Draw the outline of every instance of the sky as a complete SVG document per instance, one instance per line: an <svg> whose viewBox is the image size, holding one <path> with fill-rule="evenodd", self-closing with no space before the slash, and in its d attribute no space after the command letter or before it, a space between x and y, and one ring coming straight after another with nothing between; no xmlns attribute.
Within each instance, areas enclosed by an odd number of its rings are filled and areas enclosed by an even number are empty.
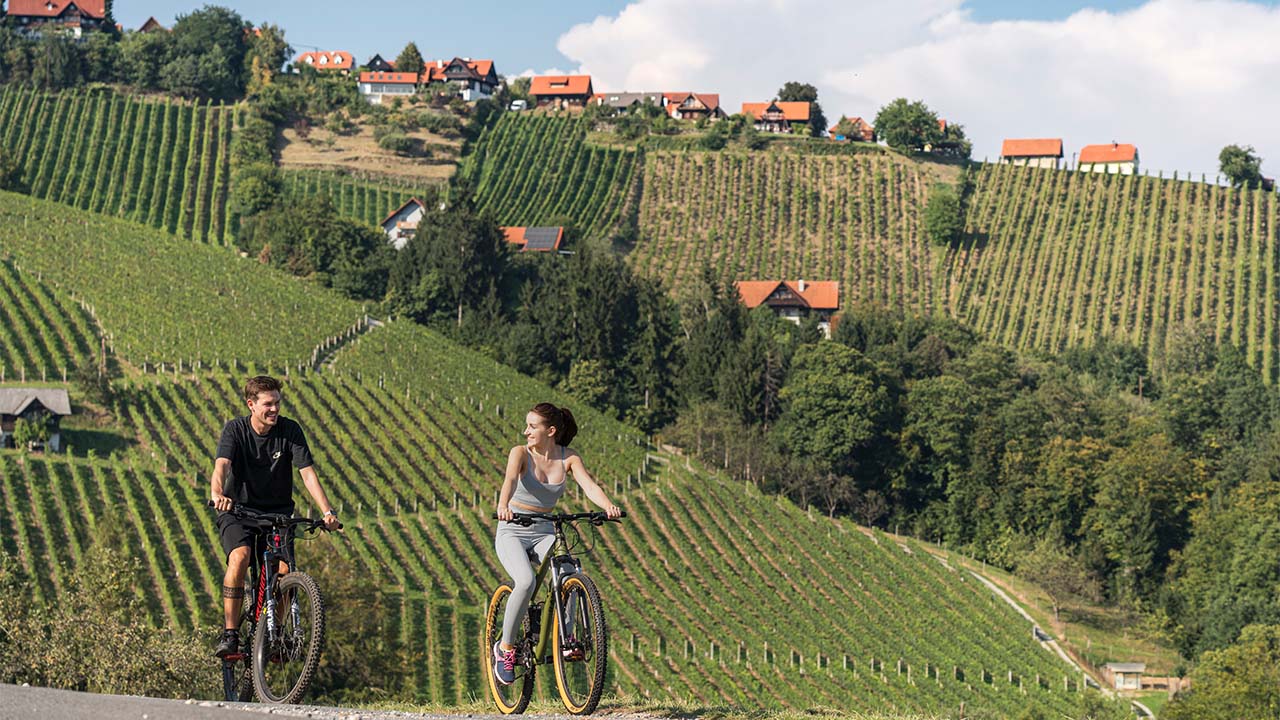
<svg viewBox="0 0 1280 720"><path fill-rule="evenodd" d="M333 0L274 0L270 3L222 0L250 21L279 24L295 50L350 50L360 62L377 52L391 59L412 39L427 58L475 57L493 59L500 73L587 72L598 91L685 90L721 93L721 104L732 113L744 102L769 100L787 80L812 83L831 122L843 114L873 119L879 107L897 97L923 100L942 117L965 126L977 159L998 157L1002 138L1062 137L1068 161L1083 145L1115 141L1137 144L1143 169L1215 178L1221 147L1233 143L1253 146L1262 158L1264 175L1280 175L1280 137L1272 130L1280 113L1280 42L1280 0L1121 0L1089 3L1060 0L863 0L857 3L810 0L578 0L459 3L450 8L368 0L357 5ZM168 26L176 14L199 6L152 0L116 0L115 16L127 28L136 28L151 14Z"/></svg>

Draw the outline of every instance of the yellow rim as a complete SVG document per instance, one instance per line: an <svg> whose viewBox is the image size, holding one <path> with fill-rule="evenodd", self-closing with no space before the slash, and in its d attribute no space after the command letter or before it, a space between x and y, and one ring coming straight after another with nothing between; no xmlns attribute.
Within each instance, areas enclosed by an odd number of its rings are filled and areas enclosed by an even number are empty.
<svg viewBox="0 0 1280 720"><path fill-rule="evenodd" d="M483 673L487 680L491 696L502 715L515 713L516 705L506 705L503 700L494 673L492 663L492 648L489 640L493 635L495 622L496 610L504 595L509 595L512 591L511 587L504 584L497 588L491 598L488 608L484 638L482 642L483 646L482 659Z"/></svg>
<svg viewBox="0 0 1280 720"><path fill-rule="evenodd" d="M564 681L565 672L561 641L560 622L559 613L553 613L554 618L553 627L553 657L557 687L563 703L570 713L575 714L583 713L587 704L575 705L569 694ZM586 587L576 578L570 578L564 582L563 589L567 592L574 584L581 588L584 598L586 597Z"/></svg>

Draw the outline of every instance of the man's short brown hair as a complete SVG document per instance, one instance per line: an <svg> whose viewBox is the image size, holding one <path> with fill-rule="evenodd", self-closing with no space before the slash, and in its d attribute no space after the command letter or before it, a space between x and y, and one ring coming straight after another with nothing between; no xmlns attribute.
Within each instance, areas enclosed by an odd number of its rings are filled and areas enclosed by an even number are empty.
<svg viewBox="0 0 1280 720"><path fill-rule="evenodd" d="M267 376L256 376L249 379L244 386L244 399L247 401L255 401L259 393L265 392L280 391L283 385L275 378Z"/></svg>

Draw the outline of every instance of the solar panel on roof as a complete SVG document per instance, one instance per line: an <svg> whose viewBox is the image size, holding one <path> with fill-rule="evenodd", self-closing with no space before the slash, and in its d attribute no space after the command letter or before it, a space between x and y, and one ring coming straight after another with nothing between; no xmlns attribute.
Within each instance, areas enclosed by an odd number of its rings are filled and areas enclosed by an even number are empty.
<svg viewBox="0 0 1280 720"><path fill-rule="evenodd" d="M560 232L560 227L528 227L525 231L525 238L526 240L525 249L531 251L549 251L555 249L556 242Z"/></svg>

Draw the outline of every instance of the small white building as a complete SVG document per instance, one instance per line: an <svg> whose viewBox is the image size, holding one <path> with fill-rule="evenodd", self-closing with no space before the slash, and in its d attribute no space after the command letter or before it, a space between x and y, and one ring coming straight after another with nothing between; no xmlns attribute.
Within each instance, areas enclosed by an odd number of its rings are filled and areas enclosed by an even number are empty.
<svg viewBox="0 0 1280 720"><path fill-rule="evenodd" d="M358 92L371 104L377 105L396 97L411 97L418 91L419 73L389 72L361 72L358 81Z"/></svg>
<svg viewBox="0 0 1280 720"><path fill-rule="evenodd" d="M411 198L401 206L386 217L380 224L393 247L398 250L403 248L408 241L414 237L419 223L425 213L425 205L416 198Z"/></svg>
<svg viewBox="0 0 1280 720"><path fill-rule="evenodd" d="M1111 677L1114 688L1118 690L1142 690L1142 676L1145 671L1145 663L1107 663L1105 667Z"/></svg>
<svg viewBox="0 0 1280 720"><path fill-rule="evenodd" d="M1091 145L1083 147L1080 153L1077 167L1080 171L1100 173L1132 175L1138 173L1138 152L1135 145L1129 144L1120 144L1113 142L1105 145Z"/></svg>
<svg viewBox="0 0 1280 720"><path fill-rule="evenodd" d="M1063 144L1061 138L1043 139L1003 139L1000 163L1021 166L1057 169L1063 157Z"/></svg>
<svg viewBox="0 0 1280 720"><path fill-rule="evenodd" d="M62 449L60 430L60 418L71 415L71 404L66 390L58 388L1 388L0 393L0 447L6 447L10 445L18 421L47 424L49 431L48 448L56 452Z"/></svg>

